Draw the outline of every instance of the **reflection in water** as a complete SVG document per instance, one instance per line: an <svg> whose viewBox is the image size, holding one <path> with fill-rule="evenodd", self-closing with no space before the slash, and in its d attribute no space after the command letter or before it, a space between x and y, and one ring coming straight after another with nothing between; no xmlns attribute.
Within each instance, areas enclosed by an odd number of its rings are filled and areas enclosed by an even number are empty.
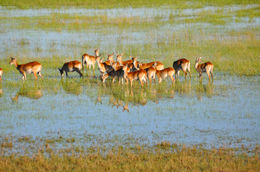
<svg viewBox="0 0 260 172"><path fill-rule="evenodd" d="M182 82L177 81L174 85L170 86L166 83L160 84L156 84L152 86L141 88L135 89L130 87L126 85L108 85L106 84L98 87L98 95L95 102L102 104L102 97L109 97L109 102L107 103L113 106L111 107L123 107L123 111L129 111L128 103L135 106L141 105L142 106L146 105L150 100L158 104L160 99L168 98L173 99L176 93L183 96L190 96L197 95L199 101L203 96L212 97L213 95L213 83L209 82L206 85L201 82L198 84L191 83L191 80L186 80Z"/></svg>
<svg viewBox="0 0 260 172"><path fill-rule="evenodd" d="M38 86L32 87L28 87L23 85L22 89L21 87L20 89L16 94L15 96L11 98L13 102L18 102L18 100L19 96L26 97L32 99L40 99L43 95L42 89L37 87Z"/></svg>
<svg viewBox="0 0 260 172"><path fill-rule="evenodd" d="M208 83L207 84L203 84L201 80L196 90L197 97L199 101L201 101L204 94L208 97L211 98L213 94L213 82L208 81Z"/></svg>
<svg viewBox="0 0 260 172"><path fill-rule="evenodd" d="M2 83L0 81L0 98L2 96L3 92L2 87Z"/></svg>
<svg viewBox="0 0 260 172"><path fill-rule="evenodd" d="M70 80L66 79L65 82L62 78L60 82L64 91L69 94L79 95L82 94L83 90L83 88L81 84L80 83L80 82L74 80Z"/></svg>
<svg viewBox="0 0 260 172"><path fill-rule="evenodd" d="M191 95L192 93L192 89L191 80L186 80L183 82L176 81L175 84L175 91L182 95Z"/></svg>
<svg viewBox="0 0 260 172"><path fill-rule="evenodd" d="M109 97L109 99L108 104L109 104L113 107L117 108L121 107L123 108L123 112L126 111L130 112L129 111L129 103L132 105L136 106L140 105L143 106L147 104L150 101L157 103L159 102L159 99L170 98L174 98L175 92L174 88L173 86L169 87L167 84L163 85L159 84L158 85L154 85L151 87L137 88L139 89L132 88L127 85L108 85L106 84L99 87L98 88L98 95L95 101L96 105L98 103L102 104L102 98L105 97Z"/></svg>

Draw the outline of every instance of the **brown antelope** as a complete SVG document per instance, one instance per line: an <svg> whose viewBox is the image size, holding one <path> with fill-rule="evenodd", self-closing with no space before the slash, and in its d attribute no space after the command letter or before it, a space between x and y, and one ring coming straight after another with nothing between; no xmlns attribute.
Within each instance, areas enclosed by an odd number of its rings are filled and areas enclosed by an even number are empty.
<svg viewBox="0 0 260 172"><path fill-rule="evenodd" d="M195 68L198 73L199 73L199 77L201 78L202 77L202 73L205 72L207 73L209 80L211 79L210 76L211 75L213 81L213 70L214 66L211 62L207 62L205 63L199 64L201 61L201 57L197 58L196 57L195 64Z"/></svg>
<svg viewBox="0 0 260 172"><path fill-rule="evenodd" d="M142 88L143 86L143 82L147 82L147 74L145 70L141 69L137 71L131 72L127 72L130 70L128 66L129 65L127 65L123 67L124 75L125 80L126 78L126 82L128 85L128 80L130 80L130 84L132 88L132 85L133 81L138 79L140 81Z"/></svg>
<svg viewBox="0 0 260 172"><path fill-rule="evenodd" d="M173 84L175 80L173 76L175 73L175 72L174 68L170 67L169 67L167 68L166 68L162 70L158 70L157 69L156 74L158 78L158 82L161 83L161 81L167 77L170 77L172 81Z"/></svg>
<svg viewBox="0 0 260 172"><path fill-rule="evenodd" d="M105 73L107 72L107 73L112 71L113 69L111 65L109 65L102 61L102 59L100 59L100 56L97 56L96 60L98 65L99 70L101 74L101 77L104 76Z"/></svg>
<svg viewBox="0 0 260 172"><path fill-rule="evenodd" d="M65 71L66 75L67 78L68 76L68 72L72 72L77 71L75 72L79 73L80 77L82 77L83 76L81 72L80 71L82 68L82 66L81 62L80 62L76 60L74 61L72 61L64 63L63 67L62 68L58 68L59 72L60 70L61 77L63 77Z"/></svg>
<svg viewBox="0 0 260 172"><path fill-rule="evenodd" d="M147 75L148 78L150 83L152 83L152 78L155 82L156 70L157 72L156 67L156 63L154 63L154 65L146 69Z"/></svg>
<svg viewBox="0 0 260 172"><path fill-rule="evenodd" d="M118 54L117 57L116 61L118 61L120 65L124 65L123 66L127 64L129 65L129 64L133 63L133 60L132 59L130 60L122 61L122 54ZM131 56L129 57L132 58Z"/></svg>
<svg viewBox="0 0 260 172"><path fill-rule="evenodd" d="M110 66L112 66L113 70L110 71L106 73L108 74L103 75L102 78L103 82L105 82L105 81L109 76L113 78L112 82L114 83L116 77L118 78L119 82L120 85L120 79L122 80L122 84L123 84L124 76L123 66L118 66L118 64L116 62L112 63L111 61Z"/></svg>
<svg viewBox="0 0 260 172"><path fill-rule="evenodd" d="M107 61L103 62L106 63L107 65L111 65L111 61L113 64L114 62L113 56L114 58L114 53L110 54L109 54L107 58Z"/></svg>
<svg viewBox="0 0 260 172"><path fill-rule="evenodd" d="M41 72L42 66L39 62L35 61L24 64L20 64L20 65L18 64L16 58L10 57L11 61L8 63L11 65L15 65L16 69L23 75L22 79L25 80L26 80L26 73L33 73L35 77L36 80L37 78L37 74L41 77L42 77Z"/></svg>
<svg viewBox="0 0 260 172"><path fill-rule="evenodd" d="M162 70L164 67L164 66L160 61L156 61L148 63L140 63L136 61L136 58L133 58L133 63L135 68L138 69L146 69L152 67L154 65L157 71L158 70Z"/></svg>
<svg viewBox="0 0 260 172"><path fill-rule="evenodd" d="M95 69L96 57L99 56L99 49L95 49L94 52L95 52L95 56L92 56L86 53L82 55L82 66L84 70L84 66L86 63L87 68L90 69L92 65L93 70Z"/></svg>
<svg viewBox="0 0 260 172"><path fill-rule="evenodd" d="M179 74L179 71L182 70L185 74L185 78L186 80L187 72L188 72L191 79L190 66L190 61L184 58L183 58L181 59L180 59L176 61L173 62L173 67L175 71L175 77L177 76L178 78Z"/></svg>
<svg viewBox="0 0 260 172"><path fill-rule="evenodd" d="M2 80L3 70L4 69L0 68L0 82Z"/></svg>

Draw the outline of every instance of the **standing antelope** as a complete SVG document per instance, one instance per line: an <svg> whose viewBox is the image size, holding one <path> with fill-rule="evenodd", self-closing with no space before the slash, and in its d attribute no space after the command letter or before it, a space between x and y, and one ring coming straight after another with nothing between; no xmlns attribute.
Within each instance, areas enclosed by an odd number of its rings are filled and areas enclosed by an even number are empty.
<svg viewBox="0 0 260 172"><path fill-rule="evenodd" d="M128 65L134 62L133 61L132 59L130 60L123 61L122 58L122 54L118 54L117 57L116 61L118 61L121 65L125 65L128 64ZM132 58L131 55L130 58Z"/></svg>
<svg viewBox="0 0 260 172"><path fill-rule="evenodd" d="M146 71L142 69L137 71L131 72L127 72L130 70L128 66L129 65L127 65L123 67L124 74L124 78L125 78L128 85L128 80L130 80L130 84L132 88L132 83L133 81L138 79L140 81L142 88L143 86L143 82L147 82L147 75Z"/></svg>
<svg viewBox="0 0 260 172"><path fill-rule="evenodd" d="M4 69L0 68L0 82L2 80L3 70Z"/></svg>
<svg viewBox="0 0 260 172"><path fill-rule="evenodd" d="M173 84L175 80L173 76L175 73L175 72L174 68L170 67L169 67L167 68L166 68L162 70L158 70L157 69L156 74L158 78L159 83L161 83L161 81L167 77L170 77L172 81Z"/></svg>
<svg viewBox="0 0 260 172"><path fill-rule="evenodd" d="M110 71L106 74L102 76L103 84L105 81L109 76L113 78L112 82L114 83L116 77L118 78L119 82L120 85L120 79L122 80L122 84L123 84L124 76L123 66L118 66L117 63L112 63L111 61L111 65L113 69L113 70Z"/></svg>
<svg viewBox="0 0 260 172"><path fill-rule="evenodd" d="M79 73L80 77L82 77L83 76L81 72L80 71L82 68L82 66L81 62L80 62L76 60L74 61L72 61L64 63L63 67L62 68L58 68L59 72L60 70L61 77L63 77L65 71L66 75L67 78L68 76L68 72L72 72L77 71L75 72Z"/></svg>
<svg viewBox="0 0 260 172"><path fill-rule="evenodd" d="M93 70L95 69L96 57L100 56L99 55L99 49L95 49L94 52L95 52L95 56L90 56L92 55L86 54L86 53L82 55L82 66L84 70L84 66L86 63L87 68L90 69L92 65Z"/></svg>
<svg viewBox="0 0 260 172"><path fill-rule="evenodd" d="M106 63L107 65L111 65L111 61L113 64L114 62L113 56L114 58L114 53L110 54L109 54L107 58L107 61L103 62Z"/></svg>
<svg viewBox="0 0 260 172"><path fill-rule="evenodd" d="M148 63L142 63L142 64L136 61L136 58L133 58L133 63L135 68L138 69L146 69L153 66L154 65L157 71L158 70L162 70L164 67L164 66L160 61L156 61Z"/></svg>
<svg viewBox="0 0 260 172"><path fill-rule="evenodd" d="M214 66L211 62L207 62L205 63L199 64L201 61L201 57L197 58L196 57L195 64L195 68L198 73L199 73L199 77L201 78L202 77L202 73L205 72L207 73L209 80L211 79L210 76L211 75L213 81L213 70Z"/></svg>
<svg viewBox="0 0 260 172"><path fill-rule="evenodd" d="M42 66L39 62L35 61L24 64L20 64L20 65L18 64L16 59L12 57L9 58L11 59L9 63L11 65L15 65L16 69L23 75L22 79L25 80L26 80L26 73L33 73L35 77L36 80L37 78L37 74L41 77L42 77L41 72Z"/></svg>
<svg viewBox="0 0 260 172"><path fill-rule="evenodd" d="M156 70L157 72L156 67L156 63L154 63L154 65L150 67L145 69L147 73L147 77L148 77L150 83L152 83L152 79L153 79L155 83Z"/></svg>
<svg viewBox="0 0 260 172"><path fill-rule="evenodd" d="M173 67L175 70L175 76L179 77L177 76L179 76L179 71L182 70L185 74L185 78L186 80L187 72L188 72L191 79L190 66L190 61L184 58L183 58L181 59L180 59L176 61L173 62Z"/></svg>
<svg viewBox="0 0 260 172"><path fill-rule="evenodd" d="M105 73L107 72L107 73L112 71L113 70L112 66L107 64L104 62L102 62L102 58L101 60L99 55L96 59L100 73L101 73L101 77L104 76Z"/></svg>

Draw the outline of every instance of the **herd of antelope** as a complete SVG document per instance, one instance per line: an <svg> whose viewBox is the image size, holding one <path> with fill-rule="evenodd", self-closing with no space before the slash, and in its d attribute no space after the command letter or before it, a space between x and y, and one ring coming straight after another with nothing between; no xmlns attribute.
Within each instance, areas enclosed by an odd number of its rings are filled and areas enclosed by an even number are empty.
<svg viewBox="0 0 260 172"><path fill-rule="evenodd" d="M76 71L82 77L83 75L81 70L84 70L84 65L89 69L95 70L95 64L97 63L100 74L100 78L104 83L108 77L111 77L113 82L117 79L123 83L124 81L128 84L129 80L130 82L131 88L134 80L138 80L142 86L149 81L150 83L155 82L157 76L159 84L160 83L169 76L173 84L175 82L175 78L179 76L179 72L183 71L186 79L188 72L191 79L190 66L190 61L184 58L178 60L173 62L173 67L164 68L164 65L159 61L155 61L148 63L141 63L139 60L138 62L136 57L130 57L130 59L125 61L122 60L122 54L118 54L115 62L113 58L115 53L108 55L107 60L103 62L101 58L99 53L99 49L96 49L94 56L87 54L83 54L82 58L82 62L76 60L64 63L62 68L57 68L60 72L61 77L63 77L64 73L68 76L68 72L72 72ZM26 81L26 73L33 73L36 80L38 75L42 77L41 73L42 66L39 62L35 61L24 64L18 64L16 58L10 57L10 64L15 66L18 71L22 74L22 79ZM195 64L195 68L198 73L200 78L202 77L202 73L205 72L207 73L209 80L213 80L213 68L214 66L211 62L201 63L201 57L196 58ZM0 80L2 79L3 71L0 67Z"/></svg>

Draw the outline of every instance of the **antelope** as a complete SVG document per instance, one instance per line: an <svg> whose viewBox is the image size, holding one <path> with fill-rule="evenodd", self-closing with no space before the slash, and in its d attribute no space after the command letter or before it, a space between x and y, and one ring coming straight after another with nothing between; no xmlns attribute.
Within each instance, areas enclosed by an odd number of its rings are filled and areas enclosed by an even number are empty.
<svg viewBox="0 0 260 172"><path fill-rule="evenodd" d="M88 68L90 69L92 65L93 70L95 69L96 57L99 56L99 49L95 49L94 52L95 52L95 56L92 56L86 53L82 55L82 66L83 70L84 68L85 63L87 67Z"/></svg>
<svg viewBox="0 0 260 172"><path fill-rule="evenodd" d="M113 60L114 53L110 54L109 54L107 58L107 61L103 62L106 63L107 65L111 65L111 62L114 63L114 58Z"/></svg>
<svg viewBox="0 0 260 172"><path fill-rule="evenodd" d="M113 70L112 70L106 74L102 76L102 79L104 83L105 81L109 76L113 77L113 78L112 82L114 83L115 78L118 77L119 83L120 85L120 80L121 78L123 84L124 74L124 72L122 68L124 67L122 66L118 66L117 63L114 63L110 62L110 66L112 66Z"/></svg>
<svg viewBox="0 0 260 172"><path fill-rule="evenodd" d="M82 63L76 60L74 61L72 61L64 63L65 64L61 67L63 68L58 68L58 69L60 72L61 77L65 76L64 75L64 71L66 73L66 77L68 77L68 72L72 72L77 71L75 72L79 73L80 77L82 77L83 76L81 72L80 71L82 68Z"/></svg>
<svg viewBox="0 0 260 172"><path fill-rule="evenodd" d="M132 82L135 80L139 79L140 82L142 87L143 87L143 82L146 82L147 80L147 74L145 70L141 69L137 71L131 72L127 72L130 70L128 66L129 65L127 65L123 67L124 74L124 78L125 78L128 85L128 80L130 80L130 84L132 88Z"/></svg>
<svg viewBox="0 0 260 172"><path fill-rule="evenodd" d="M201 61L201 57L197 58L196 57L195 64L195 68L198 73L199 73L199 77L201 78L202 77L202 73L205 72L207 73L209 80L211 79L210 76L211 75L213 81L213 70L214 66L211 62L207 62L205 63L199 64Z"/></svg>
<svg viewBox="0 0 260 172"><path fill-rule="evenodd" d="M150 83L152 83L152 78L155 82L156 70L157 72L156 67L156 63L154 63L154 65L146 69L147 75L148 78Z"/></svg>
<svg viewBox="0 0 260 172"><path fill-rule="evenodd" d="M136 61L136 58L133 58L133 63L135 68L138 69L146 69L153 66L154 64L156 69L157 70L161 70L165 67L164 66L160 61L156 61L148 63L142 63L142 64Z"/></svg>
<svg viewBox="0 0 260 172"><path fill-rule="evenodd" d="M0 68L0 82L2 80L3 70L4 69Z"/></svg>
<svg viewBox="0 0 260 172"><path fill-rule="evenodd" d="M113 70L112 66L107 64L104 62L103 63L101 58L100 60L100 56L97 56L96 60L98 65L99 70L101 74L101 76L104 76L105 73L107 72L107 73L112 71Z"/></svg>
<svg viewBox="0 0 260 172"><path fill-rule="evenodd" d="M130 60L122 61L122 54L121 54L117 55L117 57L116 61L118 61L121 65L125 65L128 64L128 65L134 62L132 61L134 60ZM131 55L130 58L132 58Z"/></svg>
<svg viewBox="0 0 260 172"><path fill-rule="evenodd" d="M172 81L173 84L175 80L173 76L175 73L175 72L174 68L170 67L169 67L167 68L166 68L162 70L158 70L157 69L156 74L158 78L158 82L161 83L161 81L167 77L170 77Z"/></svg>
<svg viewBox="0 0 260 172"><path fill-rule="evenodd" d="M42 66L39 62L35 61L24 64L20 64L20 65L18 64L16 58L10 57L11 60L10 60L9 64L11 65L15 65L16 69L23 75L22 79L25 80L26 80L26 73L33 73L35 77L36 80L37 78L37 74L42 78L41 72Z"/></svg>
<svg viewBox="0 0 260 172"><path fill-rule="evenodd" d="M185 78L186 80L187 72L189 72L189 75L191 79L190 66L190 61L184 58L181 59L180 59L176 61L173 62L173 67L175 71L175 74L178 78L179 74L179 71L182 70L185 74Z"/></svg>

